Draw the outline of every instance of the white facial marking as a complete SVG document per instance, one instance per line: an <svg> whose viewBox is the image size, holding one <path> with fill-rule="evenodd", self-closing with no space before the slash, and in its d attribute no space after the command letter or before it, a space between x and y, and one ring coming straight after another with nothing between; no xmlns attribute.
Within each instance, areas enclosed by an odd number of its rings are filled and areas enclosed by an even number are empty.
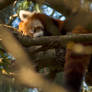
<svg viewBox="0 0 92 92"><path fill-rule="evenodd" d="M23 16L26 15L28 17L32 16L37 12L32 12L24 10L20 10L19 15L20 19L23 21L27 21L27 18Z"/></svg>
<svg viewBox="0 0 92 92"><path fill-rule="evenodd" d="M34 32L33 37L39 37L44 35L44 32L42 31L40 31L35 33Z"/></svg>

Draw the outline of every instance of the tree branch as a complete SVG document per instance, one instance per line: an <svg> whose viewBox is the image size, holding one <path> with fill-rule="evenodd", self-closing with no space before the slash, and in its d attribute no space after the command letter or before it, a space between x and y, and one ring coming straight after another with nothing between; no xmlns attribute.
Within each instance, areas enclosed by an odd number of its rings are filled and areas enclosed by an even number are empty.
<svg viewBox="0 0 92 92"><path fill-rule="evenodd" d="M47 45L48 44L49 45L51 43L58 43L56 44L61 46L61 47L66 45L67 43L72 41L77 42L83 43L84 42L91 42L92 40L92 34L72 34L72 35L58 36L42 37L36 38L23 37L25 36L20 37L19 40L24 44L22 45L29 46L42 45ZM57 46L56 45L56 47L57 47ZM51 48L52 48L52 47L51 46Z"/></svg>
<svg viewBox="0 0 92 92"><path fill-rule="evenodd" d="M84 42L91 42L92 40L92 34L72 34L66 35L62 36L64 35L58 36L46 36L48 37L44 36L46 37L31 38L28 36L24 36L20 33L19 33L17 29L10 26L4 25L0 25L3 26L4 26L5 29L5 27L9 29L9 32L10 30L24 46L28 46L28 47L32 46L43 45L47 45L48 44L49 45L51 43L56 43L58 44L55 46L53 48L56 48L57 46L58 45L60 45L62 47L63 46L64 48L67 43L72 41L77 42L83 43ZM50 47L51 48L53 47Z"/></svg>

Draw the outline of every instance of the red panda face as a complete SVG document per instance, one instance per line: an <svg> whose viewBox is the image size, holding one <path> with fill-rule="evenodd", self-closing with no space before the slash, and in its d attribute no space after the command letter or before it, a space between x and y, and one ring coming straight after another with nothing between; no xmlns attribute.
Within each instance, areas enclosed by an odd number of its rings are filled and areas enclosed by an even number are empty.
<svg viewBox="0 0 92 92"><path fill-rule="evenodd" d="M19 14L21 21L22 21L24 22L19 24L23 24L22 25L19 30L21 30L24 35L30 35L28 36L32 37L47 36L58 35L62 34L63 35L66 33L65 30L61 30L63 29L64 21L58 20L60 19L55 19L51 17L41 13L31 12L23 10L21 10ZM57 28L56 33L52 28L52 26L55 26L56 30ZM47 22L52 21L49 23ZM50 31L52 30L55 32Z"/></svg>
<svg viewBox="0 0 92 92"><path fill-rule="evenodd" d="M41 22L39 21L41 20L36 19L32 19L34 20L30 19L25 22L24 23L24 29L26 32L26 34L30 35L32 37L39 37L44 35L44 30L43 32L44 28Z"/></svg>
<svg viewBox="0 0 92 92"><path fill-rule="evenodd" d="M32 16L36 13L31 13L27 11L22 11L24 10L20 11L20 19L23 21L22 26L24 27L20 27L19 30L22 30L24 35L28 35L32 37L39 37L44 35L44 27L40 20L36 18L32 18Z"/></svg>

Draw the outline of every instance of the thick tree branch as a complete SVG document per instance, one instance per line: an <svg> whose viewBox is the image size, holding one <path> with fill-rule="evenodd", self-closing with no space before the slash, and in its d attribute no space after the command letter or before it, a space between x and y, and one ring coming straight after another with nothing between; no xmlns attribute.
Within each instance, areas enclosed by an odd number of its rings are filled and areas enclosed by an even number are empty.
<svg viewBox="0 0 92 92"><path fill-rule="evenodd" d="M19 38L22 43L27 46L31 46L40 45L47 45L48 44L49 45L51 43L58 43L56 44L61 46L61 47L66 45L67 43L72 41L77 42L81 42L79 43L86 42L91 42L92 40L92 34L81 34L73 35L75 34L71 35L59 36L42 37L36 38L31 38L31 39L28 37L23 37L23 36L20 38ZM56 45L56 47L57 47L57 46Z"/></svg>
<svg viewBox="0 0 92 92"><path fill-rule="evenodd" d="M6 25L0 25L5 27L3 28L7 27L6 28L11 31L24 46L28 46L28 47L32 46L43 45L47 45L48 44L49 45L51 43L56 43L58 44L54 47L53 48L57 47L57 45L60 45L61 47L66 45L67 43L72 41L77 42L83 43L84 42L91 42L92 40L92 34L74 34L66 35L62 36L64 35L60 36L46 36L48 37L44 36L46 37L31 38L27 36L24 36L18 32L17 33L17 29Z"/></svg>

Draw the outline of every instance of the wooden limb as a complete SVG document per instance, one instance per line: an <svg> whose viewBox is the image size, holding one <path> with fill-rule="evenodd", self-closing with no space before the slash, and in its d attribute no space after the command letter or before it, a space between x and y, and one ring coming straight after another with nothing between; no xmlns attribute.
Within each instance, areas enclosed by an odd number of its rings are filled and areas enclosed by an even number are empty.
<svg viewBox="0 0 92 92"><path fill-rule="evenodd" d="M62 47L66 47L65 46L67 43L72 41L76 42L80 43L78 42L82 43L87 42L91 42L92 40L92 34L72 34L61 36L46 36L48 37L44 36L46 37L31 38L27 36L24 36L18 32L17 33L17 29L14 28L9 26L4 25L0 25L1 26L8 29L8 31L11 31L15 36L23 45L28 47L32 46L45 45L43 46L47 45L46 46L52 43L58 43L56 44L58 45L55 44L55 46L49 47L49 49L53 47L54 48L58 47L57 46Z"/></svg>
<svg viewBox="0 0 92 92"><path fill-rule="evenodd" d="M74 42L81 42L79 43L87 42L91 42L92 40L92 34L76 34L78 35L73 34L72 35L58 36L42 37L29 39L31 38L27 37L23 37L23 36L20 38L19 39L22 43L23 45L28 46L33 46L42 45L46 45L46 46L50 44L51 43L57 43L57 44L56 48L59 44L59 46L64 47L65 47L65 45L69 42L73 41ZM53 47L48 47L51 48Z"/></svg>

